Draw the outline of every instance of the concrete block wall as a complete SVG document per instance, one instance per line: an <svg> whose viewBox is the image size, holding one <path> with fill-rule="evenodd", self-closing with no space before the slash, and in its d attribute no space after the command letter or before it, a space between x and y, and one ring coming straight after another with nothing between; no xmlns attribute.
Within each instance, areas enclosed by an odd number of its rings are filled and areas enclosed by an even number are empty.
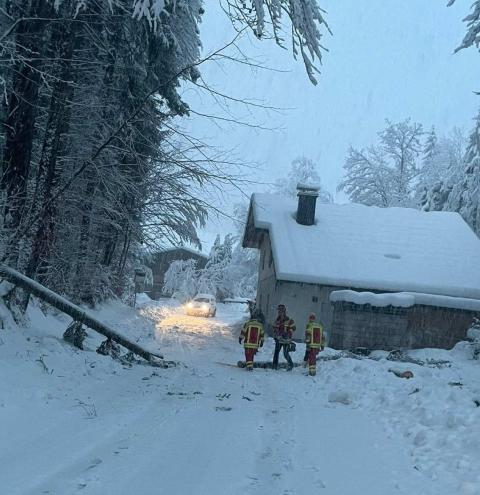
<svg viewBox="0 0 480 495"><path fill-rule="evenodd" d="M352 349L356 347L365 347L372 349L394 350L400 348L422 348L429 347L450 349L458 342L464 339L473 319L477 315L475 312L429 306L414 306L410 308L398 308L390 306L381 308L368 305L358 305L347 302L332 302L333 312L329 346L338 349Z"/></svg>
<svg viewBox="0 0 480 495"><path fill-rule="evenodd" d="M367 305L357 305L346 302L334 302L333 307L333 314L329 346L338 349L351 349L357 347L365 347L373 349L382 349L389 350L407 346L408 340L407 332L408 322L405 308L377 308ZM382 309L386 311L377 311Z"/></svg>

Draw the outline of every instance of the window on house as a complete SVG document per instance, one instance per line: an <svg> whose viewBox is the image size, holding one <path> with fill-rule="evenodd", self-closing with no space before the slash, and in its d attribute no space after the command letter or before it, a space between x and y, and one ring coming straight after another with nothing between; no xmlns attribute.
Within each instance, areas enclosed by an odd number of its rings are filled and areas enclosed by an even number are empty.
<svg viewBox="0 0 480 495"><path fill-rule="evenodd" d="M318 297L316 296L312 296L312 302L317 303L318 303Z"/></svg>

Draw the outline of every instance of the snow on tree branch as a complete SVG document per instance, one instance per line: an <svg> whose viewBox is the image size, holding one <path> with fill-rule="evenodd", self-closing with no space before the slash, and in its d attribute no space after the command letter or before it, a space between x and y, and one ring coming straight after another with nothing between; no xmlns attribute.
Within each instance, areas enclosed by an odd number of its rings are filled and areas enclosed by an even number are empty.
<svg viewBox="0 0 480 495"><path fill-rule="evenodd" d="M360 150L351 147L344 165L345 175L338 187L339 191L345 191L352 201L368 205L374 205L383 207L392 206L412 206L414 188L419 169L418 158L422 150L421 139L423 132L422 125L408 120L397 123L392 123L387 120L385 129L378 133L379 143Z"/></svg>
<svg viewBox="0 0 480 495"><path fill-rule="evenodd" d="M231 0L226 2L227 5L225 9L232 21L237 24L243 25L247 24L258 38L266 37L266 25L270 24L272 32L271 34L279 46L284 46L284 39L282 33L284 29L283 21L286 16L291 24L291 33L293 52L295 59L300 53L310 80L314 85L318 84L314 74L320 72L315 64L316 59L320 65L322 61L322 52L327 50L321 45L322 29L332 34L324 16L325 12L321 9L316 0Z"/></svg>
<svg viewBox="0 0 480 495"><path fill-rule="evenodd" d="M465 48L468 48L474 45L479 49L480 43L480 0L476 0L471 7L471 13L462 20L467 23L467 32L464 38L459 46L455 49L455 53ZM450 6L454 4L456 0L449 0L447 6Z"/></svg>

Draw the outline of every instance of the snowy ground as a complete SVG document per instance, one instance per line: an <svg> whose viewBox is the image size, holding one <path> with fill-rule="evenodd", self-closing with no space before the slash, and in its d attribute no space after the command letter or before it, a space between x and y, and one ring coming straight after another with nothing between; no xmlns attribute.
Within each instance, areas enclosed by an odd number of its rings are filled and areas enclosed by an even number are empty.
<svg viewBox="0 0 480 495"><path fill-rule="evenodd" d="M344 358L319 363L318 377L309 378L301 367L291 372L256 369L252 374L231 365L242 359L242 348L238 344L239 322L245 318L241 304L219 305L216 318L206 319L186 316L169 301L161 303L145 303L137 312L116 302L102 308L96 315L148 347L159 349L167 358L181 361L185 365L165 370L137 365L130 368L92 351L100 340L90 331L86 351L78 351L62 341L61 335L69 320L43 316L38 308L30 311L31 325L25 329L15 329L7 320L0 336L0 493L11 495L66 494L127 495L139 493L211 495L262 494L387 495L391 494L426 495L480 494L480 362L471 359L471 349L464 343L452 351L415 351L415 357L449 360L451 365L441 368L367 359ZM400 379L387 370L411 370L415 376L410 380ZM271 359L272 344L269 340L256 359ZM302 344L294 355L297 362L303 358Z"/></svg>

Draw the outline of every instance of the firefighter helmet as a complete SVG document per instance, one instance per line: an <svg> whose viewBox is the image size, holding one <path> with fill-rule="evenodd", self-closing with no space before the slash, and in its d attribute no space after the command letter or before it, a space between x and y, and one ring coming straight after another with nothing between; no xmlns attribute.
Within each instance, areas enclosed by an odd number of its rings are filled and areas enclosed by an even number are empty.
<svg viewBox="0 0 480 495"><path fill-rule="evenodd" d="M309 318L309 320L315 320L316 318L316 317L315 313L310 313Z"/></svg>

